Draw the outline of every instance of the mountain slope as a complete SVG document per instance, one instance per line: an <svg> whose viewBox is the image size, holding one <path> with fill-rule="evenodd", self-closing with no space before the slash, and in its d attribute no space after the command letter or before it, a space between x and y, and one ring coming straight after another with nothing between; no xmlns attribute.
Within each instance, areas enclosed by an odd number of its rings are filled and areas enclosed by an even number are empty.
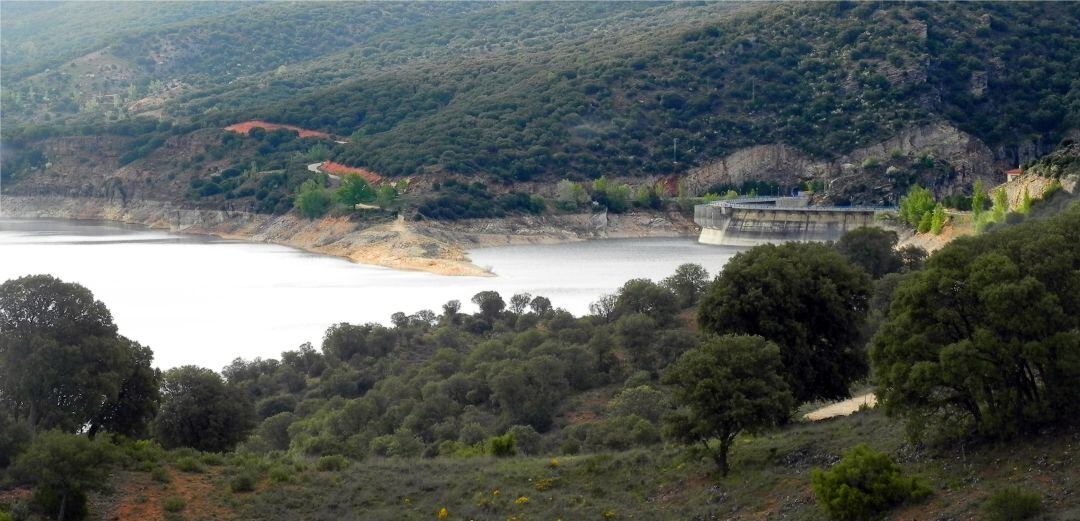
<svg viewBox="0 0 1080 521"><path fill-rule="evenodd" d="M903 3L720 4L632 3L270 4L126 32L61 67L16 80L4 88L5 155L22 154L38 161L5 158L5 179L29 179L31 170L52 161L44 152L66 148L42 140L83 134L107 139L113 159L99 162L105 168L153 172L138 189L176 194L159 186L163 174L185 186L187 179L257 164L302 175L306 168L298 154L312 145L290 144L285 148L213 137L224 125L255 118L349 136L349 144L326 143L328 158L390 177L455 175L502 183L619 177L642 183L712 164L750 146L780 144L816 160L833 161L922 127L958 128L982 155L976 176L992 177L996 169L1040 156L1080 125L1080 36L1080 5L1073 3ZM840 200L881 200L858 186L898 185L893 180L858 171L852 190L830 195ZM971 179L970 166L940 163L928 175L955 176ZM914 149L904 163L935 162ZM282 204L254 204L261 211L282 211ZM786 176L806 178L817 174L790 168ZM136 123L146 115L164 124ZM166 143L174 154L152 153ZM962 188L952 182L939 184L951 191ZM241 202L253 194L231 194Z"/></svg>

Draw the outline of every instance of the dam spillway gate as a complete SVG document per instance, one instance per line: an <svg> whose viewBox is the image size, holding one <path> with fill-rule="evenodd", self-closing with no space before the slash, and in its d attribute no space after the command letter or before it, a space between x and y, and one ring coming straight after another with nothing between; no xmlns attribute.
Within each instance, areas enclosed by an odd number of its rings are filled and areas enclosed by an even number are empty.
<svg viewBox="0 0 1080 521"><path fill-rule="evenodd" d="M694 220L701 228L699 242L703 244L737 246L751 246L768 243L826 241L837 241L845 233L856 228L880 225L875 218L879 214L896 211L896 207L860 206L810 206L806 197L755 197L719 201L695 206Z"/></svg>

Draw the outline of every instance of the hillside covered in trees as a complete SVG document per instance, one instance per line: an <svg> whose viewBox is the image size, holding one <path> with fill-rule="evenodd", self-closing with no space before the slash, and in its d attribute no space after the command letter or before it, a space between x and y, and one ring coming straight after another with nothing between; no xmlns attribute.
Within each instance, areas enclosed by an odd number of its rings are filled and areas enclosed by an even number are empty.
<svg viewBox="0 0 1080 521"><path fill-rule="evenodd" d="M320 347L305 344L274 359L236 360L220 371L192 366L154 370L152 349L118 334L108 309L83 287L41 274L0 284L0 516L78 518L85 513L171 519L214 512L223 517L333 519L356 514L382 519L549 517L619 519L750 518L779 507L798 519L923 518L937 514L1023 520L1045 510L1056 520L1077 512L1075 455L1067 447L1076 434L1080 299L1080 202L1062 190L973 237L961 238L933 255L900 249L894 233L874 228L856 230L836 244L795 243L759 246L735 256L715 278L696 265L685 265L660 282L636 278L596 302L587 316L574 317L541 296L483 291L470 298L479 311L466 314L456 299L440 309L392 314L392 325L340 323L328 328ZM801 420L805 411L872 385L882 405L874 411L815 425Z"/></svg>
<svg viewBox="0 0 1080 521"><path fill-rule="evenodd" d="M189 202L248 206L257 211L286 211L315 157L370 170L393 179L463 177L507 190L506 183L587 181L606 176L649 183L661 176L682 173L753 145L783 143L813 157L833 158L920 125L944 123L974 137L1000 165L1014 165L1048 152L1078 124L1077 4L1071 3L859 3L759 4L630 2L542 4L441 3L244 4L192 12L179 3L157 12L131 11L106 24L72 27L69 20L92 15L86 7L4 7L5 51L21 49L16 59L4 58L4 175L8 185L72 191L77 169L60 166L59 149L118 174L129 191L141 190L159 199L186 193ZM254 118L327 132L346 142L303 143L286 147L222 135L221 127ZM288 186L277 202L254 198L261 189L203 190L206 179L231 169L244 170L255 163L258 171L286 170L290 178L269 183ZM866 168L866 184L899 184L897 177ZM33 180L52 167L63 179L44 188ZM57 39L44 27L71 27L71 38ZM129 171L155 172L133 184ZM99 145L84 151L79 144L92 137ZM957 165L936 165L943 177Z"/></svg>

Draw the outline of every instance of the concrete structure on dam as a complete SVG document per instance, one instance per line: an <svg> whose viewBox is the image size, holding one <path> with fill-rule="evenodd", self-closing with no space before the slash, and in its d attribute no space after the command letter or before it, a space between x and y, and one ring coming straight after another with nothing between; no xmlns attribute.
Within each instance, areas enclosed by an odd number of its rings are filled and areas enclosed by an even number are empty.
<svg viewBox="0 0 1080 521"><path fill-rule="evenodd" d="M822 241L835 241L848 231L861 227L880 225L874 217L880 213L897 211L895 207L840 207L810 206L807 197L753 197L714 202L696 206L694 220L701 228L699 242L703 244L738 246L752 246L766 243Z"/></svg>

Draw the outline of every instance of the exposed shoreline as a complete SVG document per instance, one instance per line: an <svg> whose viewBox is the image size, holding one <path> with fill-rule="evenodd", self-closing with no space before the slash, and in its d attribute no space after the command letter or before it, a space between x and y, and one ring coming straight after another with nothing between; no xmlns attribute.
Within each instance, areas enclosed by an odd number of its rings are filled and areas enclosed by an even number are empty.
<svg viewBox="0 0 1080 521"><path fill-rule="evenodd" d="M467 220L450 222L397 220L369 223L354 221L346 217L327 217L312 221L292 214L270 215L236 211L184 208L165 201L146 200L125 202L116 199L49 196L5 196L0 200L0 216L15 218L83 219L141 225L177 233L214 236L227 239L278 244L316 253L345 258L357 263L452 276L495 276L489 270L473 264L466 253L468 249L489 246L524 244L550 244L606 238L685 237L697 235L697 228L685 217L654 212L634 212L620 215L596 214L575 214Z"/></svg>

